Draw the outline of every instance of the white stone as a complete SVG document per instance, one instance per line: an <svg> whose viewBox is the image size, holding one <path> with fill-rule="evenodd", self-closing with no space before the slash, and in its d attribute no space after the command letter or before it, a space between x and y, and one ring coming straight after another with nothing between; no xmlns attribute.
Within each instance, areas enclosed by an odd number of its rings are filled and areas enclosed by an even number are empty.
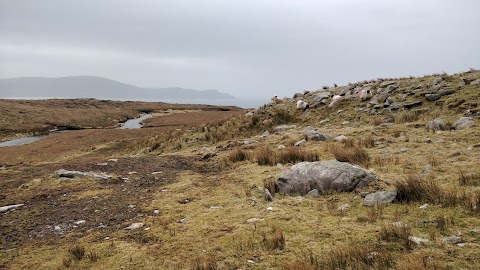
<svg viewBox="0 0 480 270"><path fill-rule="evenodd" d="M265 220L264 219L258 218L251 218L245 221L248 223L253 223L261 221Z"/></svg>
<svg viewBox="0 0 480 270"><path fill-rule="evenodd" d="M425 245L429 242L427 239L424 239L413 236L409 236L408 239L418 245L418 246Z"/></svg>
<svg viewBox="0 0 480 270"><path fill-rule="evenodd" d="M427 203L422 205L418 208L422 209L426 209L427 208L429 204Z"/></svg>
<svg viewBox="0 0 480 270"><path fill-rule="evenodd" d="M135 230L143 227L144 225L144 223L134 223L132 224L126 228L124 229L129 230Z"/></svg>
<svg viewBox="0 0 480 270"><path fill-rule="evenodd" d="M73 222L77 225L80 225L86 223L86 221L84 220L81 220Z"/></svg>
<svg viewBox="0 0 480 270"><path fill-rule="evenodd" d="M273 207L267 207L266 210L269 211L273 211Z"/></svg>
<svg viewBox="0 0 480 270"><path fill-rule="evenodd" d="M156 209L158 210L154 210L153 212L155 215L159 215L160 214L160 210Z"/></svg>
<svg viewBox="0 0 480 270"><path fill-rule="evenodd" d="M0 213L2 212L6 212L6 211L20 207L24 205L25 204L16 204L14 205L9 205L1 207L0 208Z"/></svg>

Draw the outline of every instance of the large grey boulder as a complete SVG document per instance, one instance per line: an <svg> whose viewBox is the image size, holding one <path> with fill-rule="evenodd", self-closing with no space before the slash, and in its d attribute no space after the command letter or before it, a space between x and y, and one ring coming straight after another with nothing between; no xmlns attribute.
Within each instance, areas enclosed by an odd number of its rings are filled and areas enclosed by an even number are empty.
<svg viewBox="0 0 480 270"><path fill-rule="evenodd" d="M364 206L372 206L391 203L396 197L397 193L397 191L381 191L377 192L371 193L364 198L363 203Z"/></svg>
<svg viewBox="0 0 480 270"><path fill-rule="evenodd" d="M319 133L316 129L310 127L306 127L308 128L305 128L303 133L307 138L310 141L323 141L327 140L327 137Z"/></svg>
<svg viewBox="0 0 480 270"><path fill-rule="evenodd" d="M438 118L437 118L433 120L428 122L427 123L425 127L427 131L433 131L442 130L446 130L447 128L446 124L445 123L442 119Z"/></svg>
<svg viewBox="0 0 480 270"><path fill-rule="evenodd" d="M376 179L376 177L364 169L356 165L344 162L340 162L335 160L327 160L329 161L307 162L303 162L295 165L288 171L279 177L277 184L280 193L292 194L297 193L304 195L312 190L317 189L320 194L324 194L329 191L340 192L350 192L358 188L365 187L372 181Z"/></svg>
<svg viewBox="0 0 480 270"><path fill-rule="evenodd" d="M112 176L102 173L100 174L92 172L71 171L69 171L64 169L60 169L56 171L55 171L54 175L57 177L62 178L74 179L79 178L93 178L97 179L104 180L112 178Z"/></svg>
<svg viewBox="0 0 480 270"><path fill-rule="evenodd" d="M462 117L453 124L454 128L460 130L464 129L469 128L474 125L474 121L472 117Z"/></svg>
<svg viewBox="0 0 480 270"><path fill-rule="evenodd" d="M313 103L321 102L322 101L326 99L330 98L331 94L330 92L326 91L319 91L321 92L314 93L309 97L308 97L307 101Z"/></svg>

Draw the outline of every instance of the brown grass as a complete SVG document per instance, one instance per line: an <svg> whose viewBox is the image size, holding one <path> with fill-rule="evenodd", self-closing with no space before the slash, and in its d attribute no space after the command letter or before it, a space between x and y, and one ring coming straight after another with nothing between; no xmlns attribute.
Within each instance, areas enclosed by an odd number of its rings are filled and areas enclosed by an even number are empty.
<svg viewBox="0 0 480 270"><path fill-rule="evenodd" d="M414 122L420 119L420 117L423 112L424 111L418 110L411 110L407 111L404 111L395 117L395 122L399 124L406 123Z"/></svg>
<svg viewBox="0 0 480 270"><path fill-rule="evenodd" d="M85 254L85 249L82 245L78 244L75 245L68 249L68 251L75 259L79 261L82 260Z"/></svg>
<svg viewBox="0 0 480 270"><path fill-rule="evenodd" d="M439 201L442 191L440 187L436 181L432 178L424 178L417 175L408 175L405 179L396 183L397 191L397 195L396 199L400 202L430 202L434 203Z"/></svg>
<svg viewBox="0 0 480 270"><path fill-rule="evenodd" d="M277 183L275 178L269 178L264 180L264 188L269 190L272 195L276 194L278 191Z"/></svg>
<svg viewBox="0 0 480 270"><path fill-rule="evenodd" d="M347 148L337 144L331 144L329 148L330 153L334 155L335 159L341 162L348 162L367 167L370 162L370 157L367 151L363 148L359 146L355 146L350 148Z"/></svg>
<svg viewBox="0 0 480 270"><path fill-rule="evenodd" d="M283 233L283 230L281 229L277 226L271 226L269 230L266 232L262 232L262 242L265 248L269 250L283 250L285 247L285 237Z"/></svg>
<svg viewBox="0 0 480 270"><path fill-rule="evenodd" d="M401 243L403 247L407 250L412 250L414 247L415 243L412 242L409 238L410 235L411 237L411 231L408 227L389 225L383 227L382 228L378 236L379 240L381 240L389 242L397 242Z"/></svg>
<svg viewBox="0 0 480 270"><path fill-rule="evenodd" d="M457 181L462 186L480 186L480 173L467 174L462 171L460 171L459 174L460 174Z"/></svg>
<svg viewBox="0 0 480 270"><path fill-rule="evenodd" d="M383 124L385 122L385 118L382 116L375 116L371 118L371 123L373 126L377 126Z"/></svg>
<svg viewBox="0 0 480 270"><path fill-rule="evenodd" d="M301 149L293 147L288 147L279 151L275 151L268 147L264 146L256 149L252 156L256 161L260 165L275 165L278 163L286 164L289 163L295 163L303 161L316 161L320 159L320 157L317 151Z"/></svg>
<svg viewBox="0 0 480 270"><path fill-rule="evenodd" d="M247 160L249 157L249 153L246 151L240 148L234 148L236 149L232 150L230 154L228 159L232 162L238 162Z"/></svg>
<svg viewBox="0 0 480 270"><path fill-rule="evenodd" d="M214 258L210 256L206 256L208 257L200 257L196 258L193 260L191 269L194 270L214 270L218 269L217 263L216 262Z"/></svg>

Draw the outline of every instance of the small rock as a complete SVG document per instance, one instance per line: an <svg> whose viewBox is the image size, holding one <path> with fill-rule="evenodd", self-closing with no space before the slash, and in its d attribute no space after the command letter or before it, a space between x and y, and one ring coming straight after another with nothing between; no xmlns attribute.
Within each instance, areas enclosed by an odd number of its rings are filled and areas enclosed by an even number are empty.
<svg viewBox="0 0 480 270"><path fill-rule="evenodd" d="M154 216L155 215L159 215L160 214L160 210L157 209L153 211Z"/></svg>
<svg viewBox="0 0 480 270"><path fill-rule="evenodd" d="M118 162L118 159L108 159L109 162Z"/></svg>
<svg viewBox="0 0 480 270"><path fill-rule="evenodd" d="M86 223L86 221L84 220L81 220L73 222L77 225L80 225Z"/></svg>
<svg viewBox="0 0 480 270"><path fill-rule="evenodd" d="M223 206L210 206L210 209L223 209Z"/></svg>
<svg viewBox="0 0 480 270"><path fill-rule="evenodd" d="M319 124L321 125L326 123L329 122L329 119L324 119L320 121Z"/></svg>
<svg viewBox="0 0 480 270"><path fill-rule="evenodd" d="M365 196L363 203L364 206L374 206L378 204L386 204L390 203L396 198L397 192L398 191L378 191L380 192L371 193Z"/></svg>
<svg viewBox="0 0 480 270"><path fill-rule="evenodd" d="M342 204L336 209L339 211L344 212L350 208L350 205L348 204Z"/></svg>
<svg viewBox="0 0 480 270"><path fill-rule="evenodd" d="M255 144L259 141L253 140L246 140L242 142L244 143L242 144L247 145Z"/></svg>
<svg viewBox="0 0 480 270"><path fill-rule="evenodd" d="M184 223L188 221L188 218L186 217L182 218L179 220L179 223Z"/></svg>
<svg viewBox="0 0 480 270"><path fill-rule="evenodd" d="M57 231L61 230L61 227L59 225L55 225L57 226L54 226L54 230Z"/></svg>
<svg viewBox="0 0 480 270"><path fill-rule="evenodd" d="M254 223L259 222L264 220L265 219L257 218L251 218L245 221L248 223Z"/></svg>
<svg viewBox="0 0 480 270"><path fill-rule="evenodd" d="M108 166L108 163L98 163L95 165L100 166Z"/></svg>
<svg viewBox="0 0 480 270"><path fill-rule="evenodd" d="M441 95L442 94L425 94L426 99L429 101L435 101L439 99L440 99Z"/></svg>
<svg viewBox="0 0 480 270"><path fill-rule="evenodd" d="M423 246L428 244L429 241L426 239L419 238L414 236L409 236L408 239L412 242L413 242L419 246Z"/></svg>
<svg viewBox="0 0 480 270"><path fill-rule="evenodd" d="M158 171L150 173L153 175L161 174L164 172Z"/></svg>
<svg viewBox="0 0 480 270"><path fill-rule="evenodd" d="M408 148L400 148L399 150L394 153L400 154L398 153L403 153L408 151Z"/></svg>
<svg viewBox="0 0 480 270"><path fill-rule="evenodd" d="M266 188L265 187L264 195L265 199L270 202L273 201L273 197L270 191Z"/></svg>
<svg viewBox="0 0 480 270"><path fill-rule="evenodd" d="M282 126L278 126L274 128L274 131L277 132L284 132L291 129L295 129L297 127L294 125L280 125Z"/></svg>
<svg viewBox="0 0 480 270"><path fill-rule="evenodd" d="M9 210L18 208L24 205L25 204L16 204L14 205L9 205L1 207L0 208L0 213L3 212L5 212Z"/></svg>
<svg viewBox="0 0 480 270"><path fill-rule="evenodd" d="M251 264L255 264L255 261L251 260L247 260L247 263Z"/></svg>
<svg viewBox="0 0 480 270"><path fill-rule="evenodd" d="M427 174L431 172L432 168L433 167L429 164L425 166L423 172L423 174Z"/></svg>
<svg viewBox="0 0 480 270"><path fill-rule="evenodd" d="M144 226L144 223L134 223L129 226L124 229L128 230L135 230L140 228Z"/></svg>
<svg viewBox="0 0 480 270"><path fill-rule="evenodd" d="M267 207L266 210L269 211L273 211L273 207Z"/></svg>
<svg viewBox="0 0 480 270"><path fill-rule="evenodd" d="M432 132L440 130L446 130L447 128L446 124L445 123L442 119L438 118L437 118L433 120L428 122L427 123L425 127L427 131L432 131Z"/></svg>
<svg viewBox="0 0 480 270"><path fill-rule="evenodd" d="M305 142L306 144L306 140L305 139L301 139L303 140L298 141L293 145L296 147L298 147L304 144Z"/></svg>
<svg viewBox="0 0 480 270"><path fill-rule="evenodd" d="M394 222L391 224L395 227L400 228L406 228L409 226L402 221L396 221L398 222Z"/></svg>
<svg viewBox="0 0 480 270"><path fill-rule="evenodd" d="M454 123L453 126L456 130L461 130L469 128L474 125L474 121L472 117L462 117Z"/></svg>
<svg viewBox="0 0 480 270"><path fill-rule="evenodd" d="M416 101L412 102L404 104L404 108L411 108L413 107L422 105L422 101Z"/></svg>
<svg viewBox="0 0 480 270"><path fill-rule="evenodd" d="M427 208L429 204L427 203L422 205L418 208L421 209L426 209Z"/></svg>
<svg viewBox="0 0 480 270"><path fill-rule="evenodd" d="M454 244L463 243L463 239L461 237L457 236L449 236L451 237L446 237L441 240L444 242L450 244Z"/></svg>
<svg viewBox="0 0 480 270"><path fill-rule="evenodd" d="M279 145L278 144L277 149L282 150L280 149L284 149L287 147L284 145Z"/></svg>
<svg viewBox="0 0 480 270"><path fill-rule="evenodd" d="M307 197L318 198L321 196L320 192L316 189L312 189L314 190L310 190L306 195Z"/></svg>
<svg viewBox="0 0 480 270"><path fill-rule="evenodd" d="M262 137L266 137L270 136L270 132L268 130L264 132L261 136Z"/></svg>
<svg viewBox="0 0 480 270"><path fill-rule="evenodd" d="M341 136L337 136L335 139L335 141L341 142L347 139L347 137L343 135L339 135Z"/></svg>

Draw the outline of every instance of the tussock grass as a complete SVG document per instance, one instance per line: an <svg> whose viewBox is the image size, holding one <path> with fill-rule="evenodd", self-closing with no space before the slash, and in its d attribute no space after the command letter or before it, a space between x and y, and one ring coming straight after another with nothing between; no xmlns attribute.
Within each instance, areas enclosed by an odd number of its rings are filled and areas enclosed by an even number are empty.
<svg viewBox="0 0 480 270"><path fill-rule="evenodd" d="M422 110L410 110L408 111L404 111L395 117L395 121L397 124L408 123L414 122L420 119L420 117L424 111Z"/></svg>
<svg viewBox="0 0 480 270"><path fill-rule="evenodd" d="M368 166L371 160L369 155L365 148L358 146L354 146L349 148L336 144L332 144L328 147L330 152L335 158L335 159L341 162L348 162L356 164L362 166Z"/></svg>
<svg viewBox="0 0 480 270"><path fill-rule="evenodd" d="M75 259L79 261L82 260L85 254L85 249L82 245L78 244L75 244L75 245L69 248L68 250L69 254L71 254Z"/></svg>
<svg viewBox="0 0 480 270"><path fill-rule="evenodd" d="M244 161L249 159L249 153L246 151L240 148L235 148L234 150L230 152L228 159L232 162L237 162Z"/></svg>
<svg viewBox="0 0 480 270"><path fill-rule="evenodd" d="M385 122L385 118L382 116L375 116L371 118L371 123L373 126L377 126L383 124Z"/></svg>
<svg viewBox="0 0 480 270"><path fill-rule="evenodd" d="M279 163L285 164L290 163L295 163L305 161L319 161L320 157L317 151L309 150L302 149L293 147L288 147L279 151L275 151L267 146L257 148L251 156L260 165L275 165Z"/></svg>
<svg viewBox="0 0 480 270"><path fill-rule="evenodd" d="M277 183L275 178L269 178L264 180L264 188L269 190L272 195L274 195L279 191L278 188Z"/></svg>
<svg viewBox="0 0 480 270"><path fill-rule="evenodd" d="M397 195L396 199L400 202L430 202L434 203L439 202L439 197L441 194L441 189L437 182L432 178L424 178L417 175L408 175L405 179L396 183L397 191Z"/></svg>
<svg viewBox="0 0 480 270"><path fill-rule="evenodd" d="M290 261L285 261L282 266L282 270L320 270L326 269L339 270L356 269L360 270L375 269L391 269L395 264L394 257L388 252L379 248L365 244L354 243L352 244L346 244L332 247L328 254L322 257L314 255L311 251L308 253L304 254L296 260Z"/></svg>
<svg viewBox="0 0 480 270"><path fill-rule="evenodd" d="M285 238L282 228L281 230L278 226L273 225L268 229L270 230L262 232L261 237L262 235L262 243L265 248L269 250L283 250L285 247Z"/></svg>
<svg viewBox="0 0 480 270"><path fill-rule="evenodd" d="M191 269L194 270L214 270L219 269L216 262L214 258L210 256L206 256L208 257L198 257L193 260Z"/></svg>
<svg viewBox="0 0 480 270"><path fill-rule="evenodd" d="M480 186L480 173L468 174L460 170L457 182L462 186Z"/></svg>
<svg viewBox="0 0 480 270"><path fill-rule="evenodd" d="M409 238L411 235L411 231L409 227L399 226L389 225L382 227L381 231L379 232L378 239L381 240L389 242L398 242L402 244L402 245L405 250L411 250L414 248L415 244Z"/></svg>

